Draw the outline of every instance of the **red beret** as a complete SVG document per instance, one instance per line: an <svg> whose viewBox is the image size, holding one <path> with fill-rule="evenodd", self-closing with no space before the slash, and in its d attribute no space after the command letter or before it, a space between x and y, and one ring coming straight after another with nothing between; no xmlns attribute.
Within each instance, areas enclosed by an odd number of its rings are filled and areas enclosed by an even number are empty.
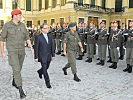
<svg viewBox="0 0 133 100"><path fill-rule="evenodd" d="M11 12L11 15L15 15L22 14L21 10L15 9Z"/></svg>

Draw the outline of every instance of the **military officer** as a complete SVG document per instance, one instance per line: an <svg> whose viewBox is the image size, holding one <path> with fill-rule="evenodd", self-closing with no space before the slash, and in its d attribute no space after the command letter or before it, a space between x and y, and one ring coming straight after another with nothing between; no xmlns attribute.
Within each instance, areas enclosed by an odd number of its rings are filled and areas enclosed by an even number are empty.
<svg viewBox="0 0 133 100"><path fill-rule="evenodd" d="M127 34L125 34L127 38L125 41L126 43L126 58L127 68L122 71L130 73L132 72L133 62L133 20L131 20L129 24L130 28L127 32Z"/></svg>
<svg viewBox="0 0 133 100"><path fill-rule="evenodd" d="M118 25L117 21L114 21L114 28L110 35L109 40L109 44L111 53L112 65L108 67L111 68L116 69L117 68L117 64L119 60L118 50L120 46L120 41L122 37L121 31L122 30L118 29Z"/></svg>
<svg viewBox="0 0 133 100"><path fill-rule="evenodd" d="M95 37L95 30L96 32L94 25L94 24L92 21L90 24L90 28L87 34L87 47L88 59L85 61L91 63L92 62L92 58L94 58L94 46L96 42Z"/></svg>
<svg viewBox="0 0 133 100"><path fill-rule="evenodd" d="M68 31L68 29L65 22L64 24L63 22L62 28L62 32L61 30L62 36L61 40L62 39L61 43L62 41L61 45L62 43L63 52L64 50L63 46L64 48L64 39L65 35ZM63 53L61 56L65 56Z"/></svg>
<svg viewBox="0 0 133 100"><path fill-rule="evenodd" d="M2 40L1 44L2 50L1 52L3 60L4 60L5 57L4 42L6 42L6 46L8 53L8 58L9 64L12 68L13 72L13 80L12 85L16 87L19 91L20 95L20 98L25 98L26 96L22 88L22 82L21 71L25 55L25 42L26 40L28 44L31 49L31 50L33 54L33 50L29 36L29 34L26 29L25 25L21 22L20 23L22 16L22 12L20 10L16 9L11 12L12 18L12 20L6 23L3 27L1 37L1 42Z"/></svg>
<svg viewBox="0 0 133 100"><path fill-rule="evenodd" d="M78 82L81 81L78 77L77 74L76 61L75 57L76 59L77 46L78 48L78 45L83 53L83 47L77 32L76 31L76 24L74 23L70 23L69 25L70 31L67 33L66 34L64 40L64 55L66 55L66 50L67 52L68 58L68 62L63 69L65 75L67 75L67 68L70 68L71 67L72 72L74 76L74 80Z"/></svg>
<svg viewBox="0 0 133 100"><path fill-rule="evenodd" d="M55 54L60 55L61 53L61 36L62 38L61 34L62 28L60 24L58 22L56 30L56 37L57 49L57 53Z"/></svg>
<svg viewBox="0 0 133 100"><path fill-rule="evenodd" d="M120 50L119 48L120 55L119 59L122 60L124 59L125 52L124 45L124 37L121 38ZM126 23L122 23L122 28L121 30L122 32L121 31L122 35L127 32L127 30L125 24Z"/></svg>
<svg viewBox="0 0 133 100"><path fill-rule="evenodd" d="M79 22L78 25L77 31L79 35L79 37L81 41L82 45L84 45L84 37L82 24L83 23ZM78 51L78 56L80 56L76 59L78 60L82 60L83 53L81 51L79 46Z"/></svg>
<svg viewBox="0 0 133 100"><path fill-rule="evenodd" d="M50 28L50 33L52 34L53 44L54 53L55 53L56 47L56 28L55 23L53 23Z"/></svg>
<svg viewBox="0 0 133 100"><path fill-rule="evenodd" d="M102 67L105 63L106 56L107 44L108 40L107 42L108 35L107 34L107 29L104 27L106 26L105 23L106 25L105 21L102 21L100 24L100 32L97 33L98 37L98 42L97 40L98 48L98 54L100 62L96 64L98 65L102 65Z"/></svg>

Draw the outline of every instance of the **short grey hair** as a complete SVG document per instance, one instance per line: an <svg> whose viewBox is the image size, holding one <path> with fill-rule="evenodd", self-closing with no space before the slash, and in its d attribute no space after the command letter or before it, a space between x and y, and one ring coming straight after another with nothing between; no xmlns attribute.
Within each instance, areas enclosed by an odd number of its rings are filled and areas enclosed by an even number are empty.
<svg viewBox="0 0 133 100"><path fill-rule="evenodd" d="M45 26L43 25L49 25L46 23L42 23L44 24L40 25L40 29L41 29Z"/></svg>

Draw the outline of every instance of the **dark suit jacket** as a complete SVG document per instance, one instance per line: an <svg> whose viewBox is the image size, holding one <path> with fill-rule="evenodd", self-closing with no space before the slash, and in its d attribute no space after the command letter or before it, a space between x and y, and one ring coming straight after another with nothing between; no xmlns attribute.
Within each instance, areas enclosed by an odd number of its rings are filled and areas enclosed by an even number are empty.
<svg viewBox="0 0 133 100"><path fill-rule="evenodd" d="M48 62L46 61L51 61L51 58L55 56L52 43L52 37L49 33L48 36L48 44L43 34L41 33L42 34L38 35L35 41L35 53L34 51L35 55L35 59L39 58L38 59L38 61L44 63Z"/></svg>

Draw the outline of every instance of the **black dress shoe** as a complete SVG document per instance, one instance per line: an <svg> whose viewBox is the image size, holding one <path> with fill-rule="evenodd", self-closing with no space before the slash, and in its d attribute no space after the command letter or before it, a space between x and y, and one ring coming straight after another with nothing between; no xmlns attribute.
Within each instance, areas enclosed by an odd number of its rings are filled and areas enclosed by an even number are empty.
<svg viewBox="0 0 133 100"><path fill-rule="evenodd" d="M111 57L107 62L110 63L112 63Z"/></svg>
<svg viewBox="0 0 133 100"><path fill-rule="evenodd" d="M113 70L114 69L118 68L117 67L117 62L114 62Z"/></svg>
<svg viewBox="0 0 133 100"><path fill-rule="evenodd" d="M104 60L101 60L101 65L104 66L105 62Z"/></svg>
<svg viewBox="0 0 133 100"><path fill-rule="evenodd" d="M80 60L82 60L83 59L81 54L78 58L75 59Z"/></svg>
<svg viewBox="0 0 133 100"><path fill-rule="evenodd" d="M64 75L67 75L67 69L66 68L62 68L62 69L64 73Z"/></svg>
<svg viewBox="0 0 133 100"><path fill-rule="evenodd" d="M50 85L50 82L46 82L46 87L50 89L51 88L53 87Z"/></svg>
<svg viewBox="0 0 133 100"><path fill-rule="evenodd" d="M15 82L14 78L13 77L12 86L14 86L17 90L18 88Z"/></svg>
<svg viewBox="0 0 133 100"><path fill-rule="evenodd" d="M113 68L114 66L114 61L110 67L109 65L109 68Z"/></svg>
<svg viewBox="0 0 133 100"><path fill-rule="evenodd" d="M87 60L84 61L87 62L89 61L89 57Z"/></svg>
<svg viewBox="0 0 133 100"><path fill-rule="evenodd" d="M22 99L26 97L26 95L25 95L23 90L21 85L20 87L19 85L18 90L19 88L20 98Z"/></svg>
<svg viewBox="0 0 133 100"><path fill-rule="evenodd" d="M37 72L39 76L40 79L42 79L42 75L39 71L41 70L38 70Z"/></svg>
<svg viewBox="0 0 133 100"><path fill-rule="evenodd" d="M98 60L100 60L100 58L95 59Z"/></svg>
<svg viewBox="0 0 133 100"><path fill-rule="evenodd" d="M101 65L102 63L100 59L100 62L97 63L97 65Z"/></svg>
<svg viewBox="0 0 133 100"><path fill-rule="evenodd" d="M61 53L61 51L59 51L55 54L60 55Z"/></svg>

